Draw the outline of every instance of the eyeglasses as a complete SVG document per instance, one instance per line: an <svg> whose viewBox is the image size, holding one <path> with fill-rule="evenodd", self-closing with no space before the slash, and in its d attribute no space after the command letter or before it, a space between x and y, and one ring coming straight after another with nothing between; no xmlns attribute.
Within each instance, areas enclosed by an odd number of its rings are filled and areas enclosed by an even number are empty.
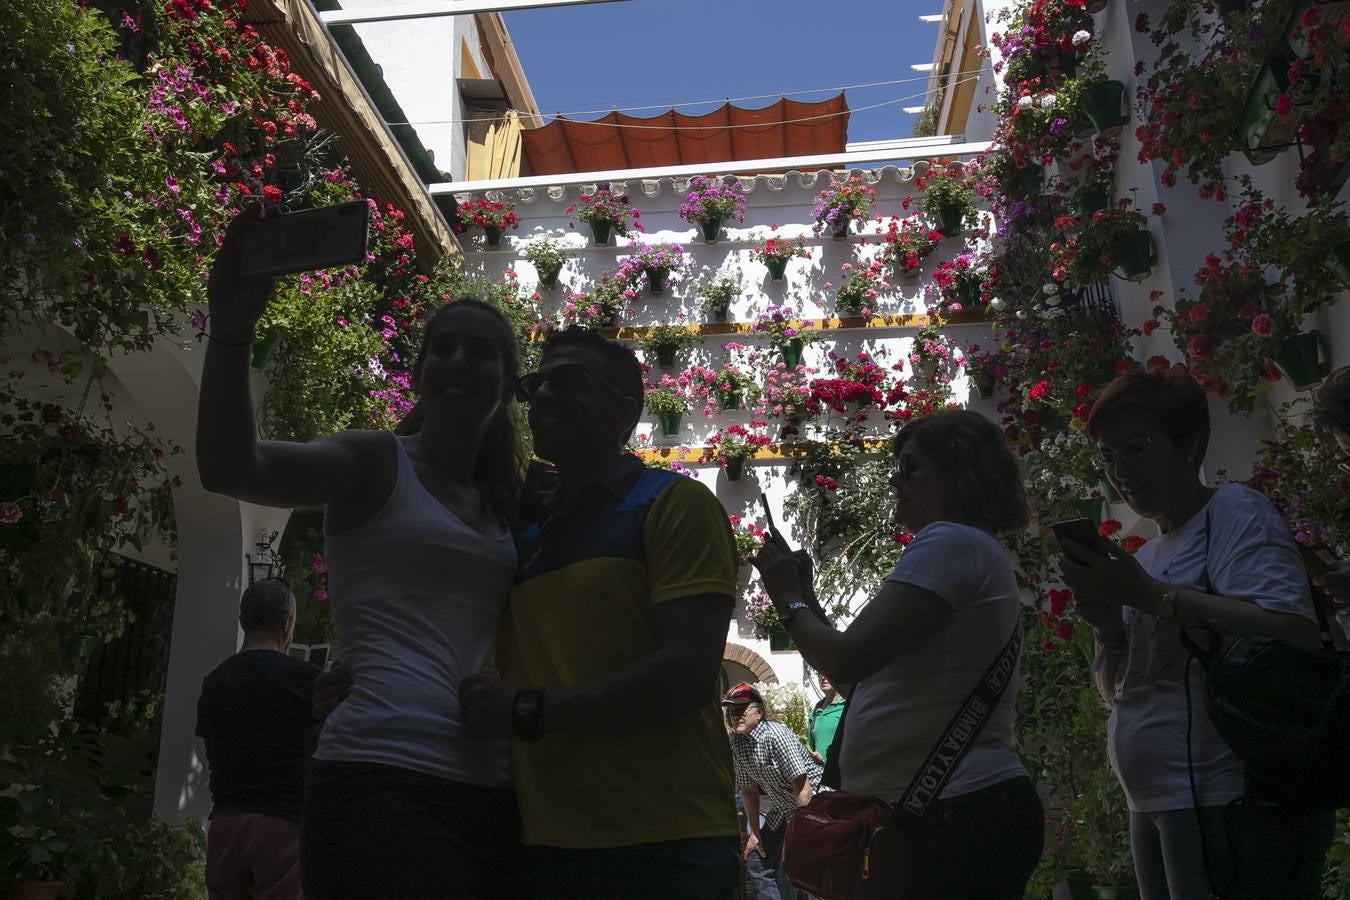
<svg viewBox="0 0 1350 900"><path fill-rule="evenodd" d="M1136 462L1146 454L1153 440L1151 436L1141 435L1132 438L1126 441L1116 451L1109 448L1098 448L1098 456L1106 469L1114 470L1121 464Z"/></svg>
<svg viewBox="0 0 1350 900"><path fill-rule="evenodd" d="M599 386L615 397L622 399L622 395L609 383L598 379L581 363L569 363L549 369L527 373L518 379L516 385L516 396L519 402L530 403L537 392L547 383L557 392L565 394L576 394Z"/></svg>
<svg viewBox="0 0 1350 900"><path fill-rule="evenodd" d="M744 704L742 705L725 707L725 717L731 720L739 719L745 716L750 709L752 708L753 704Z"/></svg>

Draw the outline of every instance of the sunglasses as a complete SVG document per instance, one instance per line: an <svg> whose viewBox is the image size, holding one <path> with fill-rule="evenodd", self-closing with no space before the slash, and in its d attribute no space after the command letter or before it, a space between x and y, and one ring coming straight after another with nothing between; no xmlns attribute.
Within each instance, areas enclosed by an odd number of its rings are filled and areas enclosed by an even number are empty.
<svg viewBox="0 0 1350 900"><path fill-rule="evenodd" d="M556 392L564 394L578 394L599 387L617 398L622 399L622 395L609 383L597 379L585 365L578 363L569 363L549 369L531 372L521 376L516 382L516 395L518 402L529 404L546 383Z"/></svg>
<svg viewBox="0 0 1350 900"><path fill-rule="evenodd" d="M1140 435L1125 441L1117 451L1109 448L1099 448L1098 455L1104 467L1114 470L1120 464L1132 463L1141 459L1147 452L1152 442L1152 437L1145 435Z"/></svg>

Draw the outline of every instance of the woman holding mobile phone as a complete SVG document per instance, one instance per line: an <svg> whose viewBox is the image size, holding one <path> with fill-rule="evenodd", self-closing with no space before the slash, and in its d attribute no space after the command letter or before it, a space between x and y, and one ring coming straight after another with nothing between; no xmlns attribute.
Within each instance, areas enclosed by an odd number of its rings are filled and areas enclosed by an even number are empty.
<svg viewBox="0 0 1350 900"><path fill-rule="evenodd" d="M213 266L209 284L210 336L201 384L197 446L199 472L206 489L256 503L289 508L322 506L331 605L352 686L349 697L324 722L306 791L301 824L301 867L305 895L312 900L355 897L443 898L511 896L519 830L505 741L469 740L457 694L461 678L489 666L516 563L510 525L524 467L511 406L519 367L513 331L497 310L473 299L449 303L428 320L413 375L421 426L411 434L350 430L307 443L258 440L249 387L249 343L274 286L271 278L239 276L240 228L251 212L232 221Z"/></svg>
<svg viewBox="0 0 1350 900"><path fill-rule="evenodd" d="M881 589L842 633L806 611L814 591L798 557L775 532L755 561L765 588L806 661L835 684L855 684L841 725L840 790L874 795L896 806L957 711L994 662L1009 653L1021 608L1016 580L996 534L1025 528L1029 517L1019 467L998 426L977 413L957 409L929 415L905 425L893 439L895 519L915 536ZM877 881L887 882L884 871L904 871L904 899L984 897L988 900L1020 900L1042 853L1044 821L1042 805L1013 747L1015 689L1002 692L968 753L954 767L950 780L921 820L899 809L889 824L904 830L906 847L893 858L872 860ZM1014 663L1009 685L1018 683Z"/></svg>
<svg viewBox="0 0 1350 900"><path fill-rule="evenodd" d="M1160 532L1133 555L1110 543L1106 557L1062 538L1066 553L1060 563L1065 582L1075 591L1078 613L1095 628L1097 689L1112 708L1108 726L1108 753L1129 805L1131 847L1143 900L1206 900L1213 891L1225 897L1238 885L1246 897L1318 898L1322 864L1333 833L1334 816L1228 806L1244 795L1243 765L1217 732L1204 708L1200 666L1191 667L1187 701L1187 652L1180 640L1181 622L1199 617L1220 630L1277 637L1309 650L1319 646L1318 629L1304 566L1290 531L1269 499L1240 484L1208 488L1199 477L1209 437L1208 406L1203 392L1182 367L1163 372L1131 370L1106 386L1087 419L1087 434L1095 442L1108 478L1136 513L1155 522Z"/></svg>

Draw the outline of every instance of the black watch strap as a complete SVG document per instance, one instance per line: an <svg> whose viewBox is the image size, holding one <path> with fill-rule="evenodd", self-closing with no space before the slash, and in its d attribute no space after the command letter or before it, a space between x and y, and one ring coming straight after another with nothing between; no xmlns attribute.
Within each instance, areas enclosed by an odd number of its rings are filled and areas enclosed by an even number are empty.
<svg viewBox="0 0 1350 900"><path fill-rule="evenodd" d="M544 688L518 689L514 695L512 705L512 716L513 728L517 737L523 742L536 742L542 739L542 715L544 696Z"/></svg>

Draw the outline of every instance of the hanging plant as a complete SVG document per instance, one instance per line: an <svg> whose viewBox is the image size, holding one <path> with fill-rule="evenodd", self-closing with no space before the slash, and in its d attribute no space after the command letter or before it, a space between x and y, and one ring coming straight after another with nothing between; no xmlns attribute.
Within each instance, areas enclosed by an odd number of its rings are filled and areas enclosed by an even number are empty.
<svg viewBox="0 0 1350 900"><path fill-rule="evenodd" d="M842 282L836 290L835 299L836 311L842 315L853 315L872 316L881 295L891 288L884 276L886 265L882 260L874 260L865 264L847 262L841 265ZM830 290L831 284L827 281L824 286L826 290Z"/></svg>
<svg viewBox="0 0 1350 900"><path fill-rule="evenodd" d="M525 257L534 267L538 277L539 289L547 290L556 286L560 274L568 258L561 243L549 235L544 235L533 239L526 246Z"/></svg>
<svg viewBox="0 0 1350 900"><path fill-rule="evenodd" d="M1105 281L1112 272L1129 281L1141 280L1150 273L1153 254L1152 240L1145 216L1130 207L1128 200L1122 199L1115 207L1099 210L1083 218L1066 215L1057 217L1055 225L1063 229L1064 237L1050 244L1048 265L1051 276L1057 281L1075 287L1082 287Z"/></svg>
<svg viewBox="0 0 1350 900"><path fill-rule="evenodd" d="M699 226L706 243L717 243L722 225L728 220L733 219L737 222L743 222L745 210L745 199L739 179L732 179L729 183L699 175L690 179L688 192L679 209L679 216L686 221Z"/></svg>
<svg viewBox="0 0 1350 900"><path fill-rule="evenodd" d="M590 225L594 241L597 246L607 245L613 232L625 237L631 230L641 231L642 227L638 220L640 215L638 210L632 207L628 195L616 195L606 188L600 188L591 193L582 192L577 201L569 205L566 210L568 216Z"/></svg>
<svg viewBox="0 0 1350 900"><path fill-rule="evenodd" d="M842 181L834 182L830 188L820 192L812 212L815 234L829 232L837 241L847 236L850 226L855 223L860 227L867 221L876 198L876 192L860 175L853 175Z"/></svg>
<svg viewBox="0 0 1350 900"><path fill-rule="evenodd" d="M763 262L768 270L771 280L776 281L784 280L787 263L794 258L808 258L810 254L805 245L802 237L788 239L772 235L755 246L750 252L750 259ZM777 226L773 226L773 231L776 232Z"/></svg>
<svg viewBox="0 0 1350 900"><path fill-rule="evenodd" d="M930 294L936 298L930 311L945 316L968 311L976 311L984 308L983 285L985 274L976 264L972 254L962 254L953 259L942 263L933 271L933 283Z"/></svg>
<svg viewBox="0 0 1350 900"><path fill-rule="evenodd" d="M569 292L562 306L560 318L563 328L575 324L590 328L617 327L627 310L638 297L637 291L628 279L605 270L589 293Z"/></svg>
<svg viewBox="0 0 1350 900"><path fill-rule="evenodd" d="M772 348L783 354L785 360L789 360L789 364L794 366L799 362L803 347L815 337L811 329L814 323L810 321L803 321L798 324L794 324L791 310L785 306L771 305L758 318L753 327L754 333L767 337Z"/></svg>
<svg viewBox="0 0 1350 900"><path fill-rule="evenodd" d="M490 248L498 247L504 231L508 229L517 230L521 221L514 211L514 205L492 200L483 197L475 200L461 201L456 208L455 233L464 233L475 227L483 229L486 245Z"/></svg>
<svg viewBox="0 0 1350 900"><path fill-rule="evenodd" d="M673 277L682 273L687 266L682 246L678 244L651 246L644 243L638 243L633 246L633 253L622 262L619 268L621 276L634 280L646 276L650 293L654 296L659 296L670 283Z"/></svg>
<svg viewBox="0 0 1350 900"><path fill-rule="evenodd" d="M676 353L698 343L698 335L685 324L681 315L680 320L673 324L661 324L652 326L637 343L649 358L654 358L661 368L670 368L674 365Z"/></svg>
<svg viewBox="0 0 1350 900"><path fill-rule="evenodd" d="M918 206L931 222L938 223L943 234L949 237L959 235L963 226L978 226L978 215L974 202L974 194L969 182L966 168L959 162L931 165L925 174L916 178L915 183L921 193L918 199Z"/></svg>
<svg viewBox="0 0 1350 900"><path fill-rule="evenodd" d="M771 444L770 438L761 432L762 423L753 423L751 428L736 424L729 425L709 438L710 451L719 464L726 469L729 480L740 480L741 474L745 461L762 448L767 447Z"/></svg>
<svg viewBox="0 0 1350 900"><path fill-rule="evenodd" d="M935 250L941 241L942 233L926 226L914 218L899 220L893 217L888 220L884 238L883 258L896 274L902 277L917 277L922 271L923 260Z"/></svg>
<svg viewBox="0 0 1350 900"><path fill-rule="evenodd" d="M741 286L739 279L733 276L724 276L710 281L705 281L699 285L697 292L700 299L700 310L702 314L717 321L724 321L728 320L731 303L740 296Z"/></svg>
<svg viewBox="0 0 1350 900"><path fill-rule="evenodd" d="M751 561L763 547L765 540L765 529L755 522L743 520L742 517L732 514L727 517L735 540L738 558L741 566L749 565Z"/></svg>
<svg viewBox="0 0 1350 900"><path fill-rule="evenodd" d="M669 437L678 434L681 417L690 411L690 402L686 385L683 378L678 379L664 373L658 385L647 387L645 393L645 409L658 420L663 435Z"/></svg>
<svg viewBox="0 0 1350 900"><path fill-rule="evenodd" d="M758 399L759 391L756 379L749 365L737 361L735 354L745 348L738 344L727 344L728 360L716 370L701 366L689 367L684 374L688 381L691 400L696 403L703 401L703 414L710 419L715 412L730 412L752 404ZM756 352L749 355L749 363L757 363L759 358Z"/></svg>

